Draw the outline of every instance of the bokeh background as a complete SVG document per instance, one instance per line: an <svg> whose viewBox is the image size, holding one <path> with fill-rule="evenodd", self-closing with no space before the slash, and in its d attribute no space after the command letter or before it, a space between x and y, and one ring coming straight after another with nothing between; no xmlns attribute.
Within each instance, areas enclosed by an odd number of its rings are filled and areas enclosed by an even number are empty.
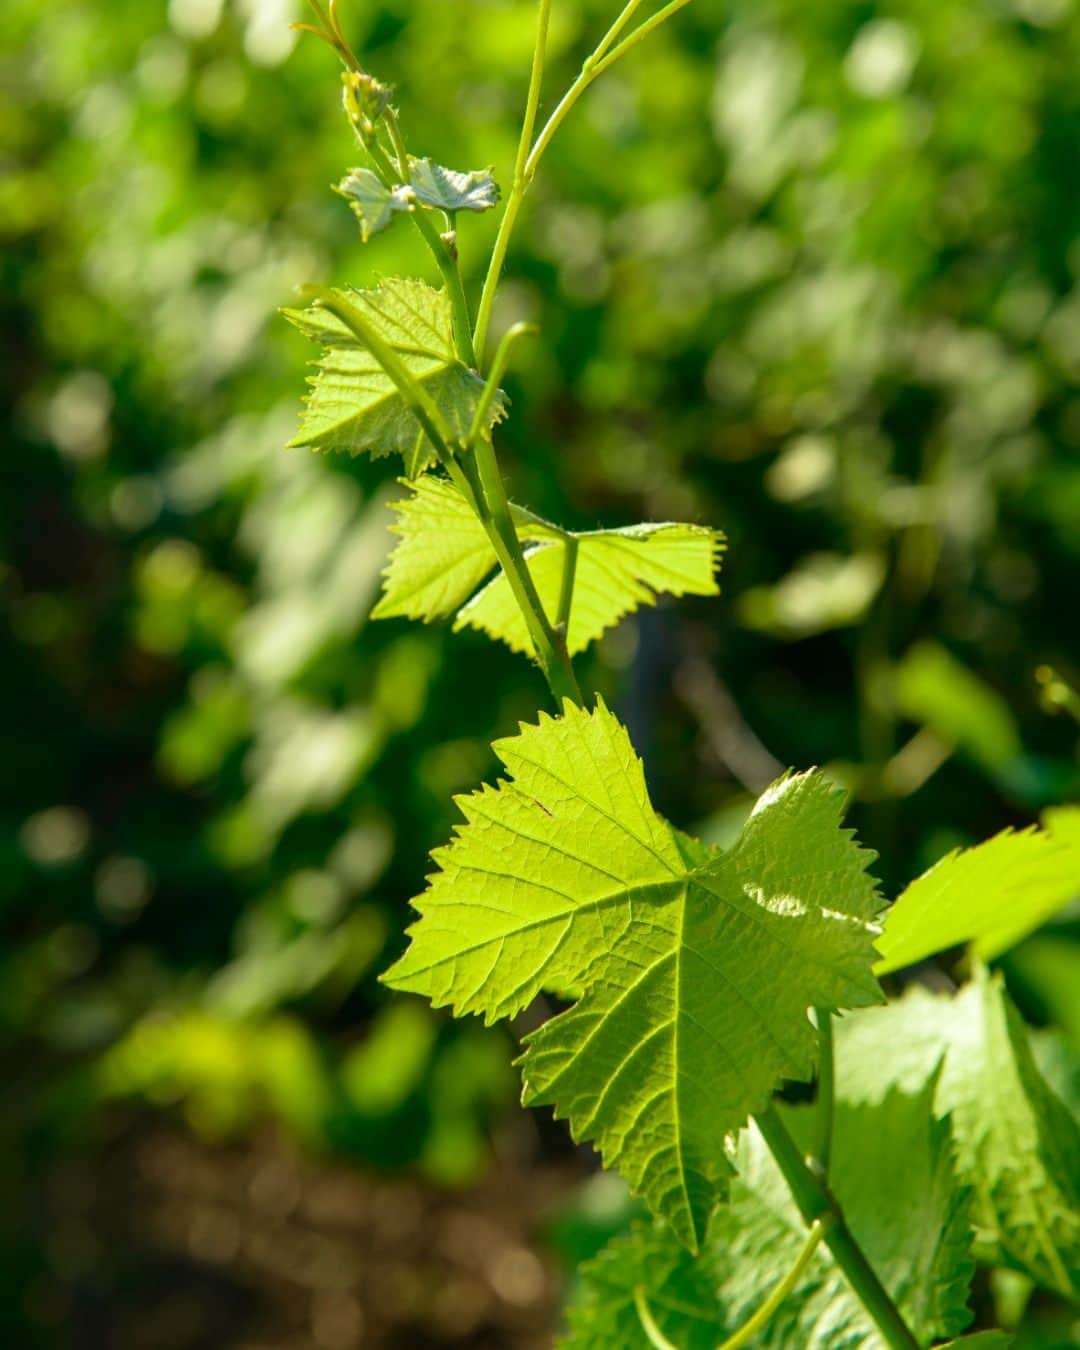
<svg viewBox="0 0 1080 1350"><path fill-rule="evenodd" d="M0 828L0 1332L5 1345L93 1350L324 1350L547 1346L567 1272L620 1219L622 1195L548 1118L517 1109L511 1030L449 1021L379 988L435 846L456 818L450 798L493 771L489 742L546 701L537 672L478 636L367 621L387 549L390 468L289 450L309 348L275 313L305 281L369 284L378 272L429 275L428 258L403 226L364 249L348 207L326 189L357 161L330 52L289 32L290 0L5 0L0 135L4 403ZM1077 796L1080 659L1080 18L1073 0L699 0L594 88L553 146L522 221L496 320L537 319L546 336L522 350L508 385L515 406L502 442L515 497L571 526L682 518L718 524L729 536L723 599L664 606L608 634L583 672L630 724L661 810L714 841L728 840L776 766L824 764L853 791L852 811L890 892L945 852ZM341 0L353 45L398 94L412 147L460 169L492 164L507 183L532 42L533 5L512 0ZM1080 1102L1080 921L1069 913L1004 961L1060 1090ZM615 6L608 0L556 3L548 105ZM495 222L482 217L460 231L465 273L475 289ZM1024 1346L1076 1345L1055 1311Z"/></svg>

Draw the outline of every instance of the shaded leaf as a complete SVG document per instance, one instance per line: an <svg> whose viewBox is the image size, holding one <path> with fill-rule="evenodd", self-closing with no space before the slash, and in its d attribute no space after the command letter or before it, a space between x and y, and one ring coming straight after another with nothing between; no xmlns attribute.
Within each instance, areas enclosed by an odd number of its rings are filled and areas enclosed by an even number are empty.
<svg viewBox="0 0 1080 1350"><path fill-rule="evenodd" d="M289 445L370 453L374 457L399 452L413 468L429 466L436 458L430 447L417 449L422 430L395 385L368 350L335 314L316 304L302 311L287 310L283 313L296 327L325 348L306 402L300 431ZM376 290L346 290L339 293L352 304L360 307L441 410L455 437L466 437L484 383L458 360L454 347L451 304L447 296L421 282L388 278ZM505 398L500 394L493 403L490 419L492 425L505 415Z"/></svg>
<svg viewBox="0 0 1080 1350"><path fill-rule="evenodd" d="M564 1350L648 1350L635 1303L635 1290L642 1289L657 1327L681 1350L713 1350L744 1324L794 1266L806 1240L806 1228L760 1135L753 1126L740 1140L729 1206L716 1212L702 1253L695 1260L662 1225L638 1224L585 1267L569 1309ZM931 1088L908 1096L895 1091L874 1107L837 1108L836 1161L847 1160L833 1178L834 1190L856 1236L922 1346L961 1329L972 1320L965 1303L973 1267L966 1213L967 1198L954 1184L948 1123L931 1118ZM821 1245L793 1291L749 1344L756 1350L880 1350L881 1337L826 1247ZM796 1125L808 1126L811 1113L804 1109L788 1113Z"/></svg>
<svg viewBox="0 0 1080 1350"><path fill-rule="evenodd" d="M952 999L914 990L890 1006L841 1020L837 1027L838 1090L846 1100L880 1101L894 1085L911 1092L940 1072L934 1099L936 1112L950 1115L956 1144L958 1177L974 1191L975 1252L979 1259L1019 1269L1042 1286L1075 1298L1080 1291L1080 1129L1066 1107L1051 1090L1035 1065L1024 1027L998 979L983 972Z"/></svg>
<svg viewBox="0 0 1080 1350"><path fill-rule="evenodd" d="M601 702L593 712L565 704L563 717L547 717L494 747L512 777L458 801L466 820L450 845L433 854L440 869L415 905L420 914L407 952L386 977L391 985L490 1019L515 1015L543 989L582 990L580 1001L531 1036L522 1062L527 1102L554 1103L578 1139L589 1138L689 1247L696 1247L730 1173L724 1139L765 1103L781 1078L808 1078L813 1069L817 1041L806 1011L812 1005L853 1008L881 997L871 972L878 897L865 869L871 858L840 827L842 797L816 772L782 779L763 794L735 846L724 854L684 839L654 812L628 734Z"/></svg>
<svg viewBox="0 0 1080 1350"><path fill-rule="evenodd" d="M953 851L909 885L887 913L879 946L882 956L877 972L891 972L958 944L972 942L976 953L986 959L999 955L1039 926L1080 893L1080 808L1063 808L1047 814L1047 828L1004 832L970 849Z"/></svg>

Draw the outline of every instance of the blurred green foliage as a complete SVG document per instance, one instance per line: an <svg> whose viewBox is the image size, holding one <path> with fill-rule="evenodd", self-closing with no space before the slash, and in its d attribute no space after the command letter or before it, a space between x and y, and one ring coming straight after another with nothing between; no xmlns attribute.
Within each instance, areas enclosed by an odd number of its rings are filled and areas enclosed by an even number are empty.
<svg viewBox="0 0 1080 1350"><path fill-rule="evenodd" d="M0 793L0 1054L7 1069L4 1153L13 1172L42 1140L71 1146L122 1098L182 1107L196 1128L224 1138L270 1113L309 1145L458 1182L483 1170L491 1129L515 1094L507 1040L386 999L373 978L397 950L426 857L455 819L450 797L492 770L488 742L545 701L537 672L480 638L367 621L389 544L387 467L281 448L294 432L308 346L275 315L302 282L369 284L376 274L429 275L410 231L394 230L365 249L347 206L326 189L356 161L329 53L289 32L290 0L7 0L0 136L4 403L10 410L1 512L6 771ZM671 518L715 524L730 536L721 602L683 602L622 626L601 643L588 674L628 719L662 809L716 839L737 828L762 761L826 765L855 792L855 819L893 888L944 853L1078 794L1078 725L1035 675L1044 666L1079 684L1076 569L1080 556L1080 21L1073 0L834 0L700 0L597 86L554 145L523 217L495 320L537 319L545 338L520 349L504 441L518 499L574 528ZM532 38L532 5L518 0L375 0L342 8L356 49L398 91L412 146L444 163L510 172ZM1008 958L1007 970L1031 1016L1057 1024L1077 1052L1078 924L1067 919ZM551 97L611 4L557 4ZM462 226L462 264L475 296L495 221L483 216Z"/></svg>

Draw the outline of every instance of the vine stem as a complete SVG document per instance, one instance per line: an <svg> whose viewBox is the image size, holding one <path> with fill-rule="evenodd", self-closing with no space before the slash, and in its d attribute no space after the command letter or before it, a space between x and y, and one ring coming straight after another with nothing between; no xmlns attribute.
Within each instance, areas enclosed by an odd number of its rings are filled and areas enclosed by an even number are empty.
<svg viewBox="0 0 1080 1350"><path fill-rule="evenodd" d="M565 645L551 626L529 571L513 520L492 444L488 438L480 435L469 454L456 440L437 404L358 306L331 291L311 287L307 292L319 305L335 315L372 354L394 384L428 438L444 468L482 522L523 616L539 663L557 704L568 698L580 705L583 701Z"/></svg>
<svg viewBox="0 0 1080 1350"><path fill-rule="evenodd" d="M813 1155L823 1176L828 1177L831 1159L834 1118L835 1087L833 1026L831 1012L825 1008L816 1008L815 1013L819 1042L818 1099L818 1133Z"/></svg>
<svg viewBox="0 0 1080 1350"><path fill-rule="evenodd" d="M494 528L488 532L527 625L537 658L557 704L567 699L580 706L583 700L566 647L565 638L553 628L538 594L522 550L492 443L483 437L474 445L472 458L478 470L479 485Z"/></svg>
<svg viewBox="0 0 1080 1350"><path fill-rule="evenodd" d="M642 1L629 0L584 62L579 73L533 142L545 64L551 0L540 0L536 41L525 112L511 189L497 235L484 285L473 336L474 346L482 362L495 297L511 239L524 197L535 176L540 160L554 136L589 85L644 38L691 1L672 0L620 41L616 42Z"/></svg>
<svg viewBox="0 0 1080 1350"><path fill-rule="evenodd" d="M771 1106L754 1118L788 1186L797 1207L808 1225L831 1217L823 1237L852 1289L878 1328L889 1350L920 1350L919 1344L847 1226L841 1207L831 1193L815 1161L804 1159L775 1108Z"/></svg>
<svg viewBox="0 0 1080 1350"><path fill-rule="evenodd" d="M420 208L408 212L414 224L427 244L442 274L453 312L453 332L458 356L468 368L477 369L477 362L473 340L471 319L456 253L450 248L425 210ZM394 165L382 147L373 138L363 142L381 182L388 188L394 188L398 176L394 170ZM383 117L394 118L392 135L399 158L404 155L406 160L406 169L400 172L407 175L407 156L393 110L388 108Z"/></svg>
<svg viewBox="0 0 1080 1350"><path fill-rule="evenodd" d="M482 362L491 316L491 312L510 241L528 184L525 173L538 111L546 59L551 8L551 0L540 0L530 79L511 188L497 234L484 283L473 338L474 346Z"/></svg>

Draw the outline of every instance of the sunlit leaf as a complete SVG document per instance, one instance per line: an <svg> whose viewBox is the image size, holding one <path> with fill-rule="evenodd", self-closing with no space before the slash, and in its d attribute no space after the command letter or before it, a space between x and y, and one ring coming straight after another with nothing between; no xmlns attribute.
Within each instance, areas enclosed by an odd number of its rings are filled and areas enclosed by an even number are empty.
<svg viewBox="0 0 1080 1350"><path fill-rule="evenodd" d="M576 534L577 550L573 597L567 633L567 646L571 656L587 648L602 632L642 605L654 605L660 593L676 595L715 595L719 590L715 576L724 545L720 532L689 524L661 523ZM461 610L455 627L472 626L522 652L532 653L531 640L506 578L500 573ZM560 538L538 543L527 554L528 565L549 620L556 622L569 545ZM526 525L520 531L527 538L534 538L541 532Z"/></svg>
<svg viewBox="0 0 1080 1350"><path fill-rule="evenodd" d="M306 335L324 346L304 409L301 430L289 445L381 456L399 452L413 469L434 462L434 451L427 447L417 451L421 428L394 383L363 344L338 317L322 306L314 305L302 311L286 310L284 315ZM377 290L346 290L339 294L361 310L439 407L455 437L466 437L483 387L481 379L458 360L454 345L451 303L445 294L417 281L387 278ZM505 400L500 393L493 403L490 418L492 424L505 415Z"/></svg>
<svg viewBox="0 0 1080 1350"><path fill-rule="evenodd" d="M455 627L477 627L517 651L532 652L531 643L517 603L501 570L478 590L497 565L496 556L471 509L452 485L429 476L410 484L411 496L394 505L399 517L393 529L402 537L392 553L384 581L384 593L374 616L402 615L430 621L457 612ZM721 532L693 525L666 523L573 534L576 550L573 599L566 641L571 655L586 649L603 631L640 606L655 604L660 593L710 595L718 591L715 575L725 546ZM516 510L515 521L520 537L528 544L527 563L550 621L557 621L567 559L567 533Z"/></svg>
<svg viewBox="0 0 1080 1350"><path fill-rule="evenodd" d="M561 718L546 717L495 747L511 778L458 800L466 821L450 845L433 855L440 868L419 900L409 949L386 978L393 985L490 1020L515 1014L543 989L580 989L580 1001L531 1036L522 1064L527 1102L554 1103L578 1139L594 1139L606 1158L690 1248L698 1245L730 1172L724 1139L765 1103L781 1078L806 1078L812 1073L817 1040L806 1012L810 1006L851 1007L873 1003L881 996L871 972L878 897L865 868L871 859L840 826L843 798L816 772L782 779L763 794L737 842L728 852L711 851L679 835L652 810L641 767L624 729L601 702L592 712L566 704Z"/></svg>
<svg viewBox="0 0 1080 1350"><path fill-rule="evenodd" d="M878 947L882 954L878 973L894 971L961 943L972 943L977 954L986 959L999 955L1038 927L1080 893L1080 808L1062 808L1046 815L1048 828L1004 832L967 850L954 850L906 888L887 914Z"/></svg>
<svg viewBox="0 0 1080 1350"><path fill-rule="evenodd" d="M482 583L497 561L483 525L458 491L449 482L427 474L411 486L410 495L392 504L398 518L390 528L401 537L392 553L384 576L383 594L372 614L376 619L398 616L428 620L452 615Z"/></svg>

